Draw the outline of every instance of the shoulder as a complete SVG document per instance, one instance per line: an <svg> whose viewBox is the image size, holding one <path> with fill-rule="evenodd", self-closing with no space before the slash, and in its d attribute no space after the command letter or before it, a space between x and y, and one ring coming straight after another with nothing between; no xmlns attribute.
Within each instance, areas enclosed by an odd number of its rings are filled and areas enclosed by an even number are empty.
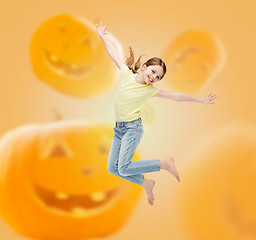
<svg viewBox="0 0 256 240"><path fill-rule="evenodd" d="M120 67L120 71L125 71L130 70L128 67L125 63L122 63Z"/></svg>
<svg viewBox="0 0 256 240"><path fill-rule="evenodd" d="M121 75L130 75L134 74L130 68L129 70L129 68L124 62L120 67L120 71Z"/></svg>
<svg viewBox="0 0 256 240"><path fill-rule="evenodd" d="M157 95L161 90L157 88L152 85L149 86L151 91L150 90L151 94L151 97L153 97Z"/></svg>

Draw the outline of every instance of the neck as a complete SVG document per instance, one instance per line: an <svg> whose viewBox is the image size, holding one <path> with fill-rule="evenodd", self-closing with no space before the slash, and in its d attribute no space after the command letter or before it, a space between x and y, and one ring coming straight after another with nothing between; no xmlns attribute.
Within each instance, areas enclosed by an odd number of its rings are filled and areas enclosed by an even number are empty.
<svg viewBox="0 0 256 240"><path fill-rule="evenodd" d="M146 84L146 83L143 78L143 72L140 71L138 74L136 74L135 78L136 82L140 83L141 84Z"/></svg>

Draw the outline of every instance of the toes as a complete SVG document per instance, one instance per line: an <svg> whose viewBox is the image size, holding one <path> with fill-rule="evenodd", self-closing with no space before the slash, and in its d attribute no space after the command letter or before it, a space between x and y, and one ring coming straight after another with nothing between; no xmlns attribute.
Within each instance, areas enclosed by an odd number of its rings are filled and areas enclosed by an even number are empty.
<svg viewBox="0 0 256 240"><path fill-rule="evenodd" d="M176 171L175 175L177 180L180 182L180 178L178 172Z"/></svg>
<svg viewBox="0 0 256 240"><path fill-rule="evenodd" d="M149 204L152 205L154 204L154 200L152 200L148 199Z"/></svg>
<svg viewBox="0 0 256 240"><path fill-rule="evenodd" d="M177 177L178 182L180 182L180 178L178 174Z"/></svg>

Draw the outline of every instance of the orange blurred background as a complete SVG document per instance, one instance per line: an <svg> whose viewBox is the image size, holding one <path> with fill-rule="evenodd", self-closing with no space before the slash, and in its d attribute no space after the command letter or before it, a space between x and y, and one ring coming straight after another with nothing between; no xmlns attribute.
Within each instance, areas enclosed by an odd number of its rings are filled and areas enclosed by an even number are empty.
<svg viewBox="0 0 256 240"><path fill-rule="evenodd" d="M189 152L193 150L195 146L213 132L231 124L250 125L256 125L256 97L255 93L256 87L255 57L256 27L256 3L252 0L239 1L199 0L175 1L171 0L149 1L96 1L72 0L37 1L25 0L15 1L2 2L1 25L1 57L0 61L2 72L0 94L0 113L1 117L0 136L18 126L37 122L42 123L53 121L56 117L51 108L57 108L61 113L64 119L75 119L80 118L98 121L108 122L114 126L114 95L117 85L110 90L99 96L89 99L78 99L59 93L37 79L32 70L29 55L29 47L32 35L40 24L48 18L62 13L73 14L94 22L102 19L104 23L108 22L112 34L121 42L126 57L130 45L134 48L136 59L141 53L146 55L142 61L155 56L160 57L169 45L179 34L191 29L201 29L210 31L222 41L226 51L227 59L223 69L213 81L192 96L201 98L212 92L219 97L214 105L205 105L188 102L176 102L165 99L153 98L148 101L154 109L156 114L156 120L154 124L146 127L139 149L144 159L153 158L164 158L168 156L174 156L182 180L183 170L188 162ZM173 190L178 183L166 172L147 174L157 181L154 189L155 199L155 206L148 205L145 194L136 211L127 224L120 231L105 239L143 239L152 240L157 238L162 240L177 239L181 240L193 239L183 235L182 226L176 224L176 217L172 207L174 194ZM0 219L0 235L3 240L16 240L27 239L18 235L4 222ZM154 85L162 90L176 92L163 81Z"/></svg>

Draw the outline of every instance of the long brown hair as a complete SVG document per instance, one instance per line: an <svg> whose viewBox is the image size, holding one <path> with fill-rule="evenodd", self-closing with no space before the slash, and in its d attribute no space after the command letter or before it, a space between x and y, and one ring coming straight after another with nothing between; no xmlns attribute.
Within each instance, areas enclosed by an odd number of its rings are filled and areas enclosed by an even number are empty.
<svg viewBox="0 0 256 240"><path fill-rule="evenodd" d="M138 71L137 71L141 66L140 60L143 55L140 55L140 56L136 62L135 62L134 58L134 54L132 49L133 48L129 47L130 55L127 59L126 57L126 64L130 70L132 70L133 73L138 73ZM166 73L167 69L165 64L161 59L157 57L155 57L148 59L143 65L149 66L152 65L158 65L162 67L163 69L163 76L160 78L162 79Z"/></svg>

